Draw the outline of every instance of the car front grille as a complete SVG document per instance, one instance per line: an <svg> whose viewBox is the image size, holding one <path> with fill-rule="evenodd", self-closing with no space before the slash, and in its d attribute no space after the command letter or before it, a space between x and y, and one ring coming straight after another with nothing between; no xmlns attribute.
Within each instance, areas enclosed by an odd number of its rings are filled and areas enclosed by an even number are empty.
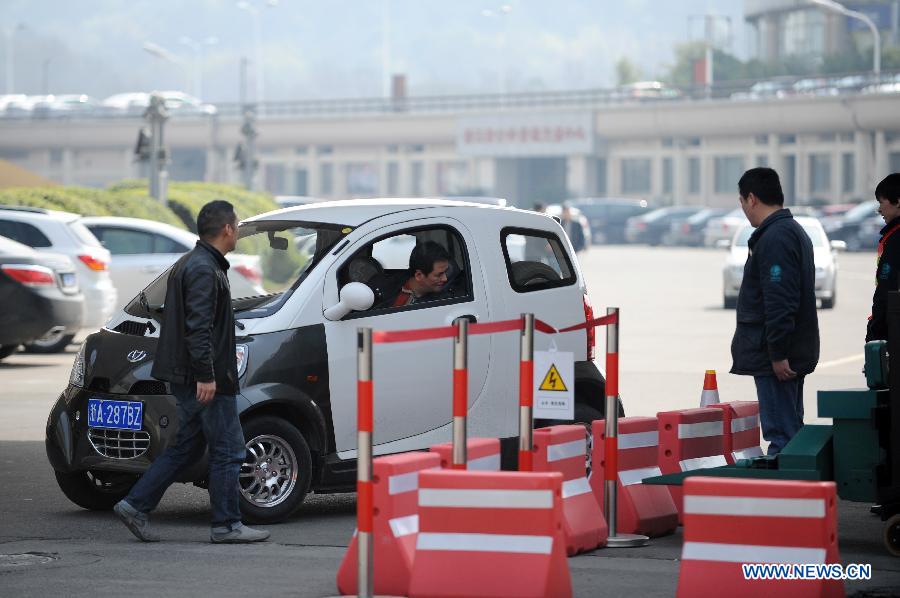
<svg viewBox="0 0 900 598"><path fill-rule="evenodd" d="M98 428L88 428L88 439L97 453L105 457L116 459L134 459L140 457L148 450L150 443L150 435L144 431L118 430Z"/></svg>
<svg viewBox="0 0 900 598"><path fill-rule="evenodd" d="M125 320L118 324L113 330L123 334L137 336L144 336L148 328L148 324L143 322L139 322L131 320Z"/></svg>
<svg viewBox="0 0 900 598"><path fill-rule="evenodd" d="M131 386L129 394L134 395L165 395L169 393L165 382L152 380L143 380L137 382Z"/></svg>

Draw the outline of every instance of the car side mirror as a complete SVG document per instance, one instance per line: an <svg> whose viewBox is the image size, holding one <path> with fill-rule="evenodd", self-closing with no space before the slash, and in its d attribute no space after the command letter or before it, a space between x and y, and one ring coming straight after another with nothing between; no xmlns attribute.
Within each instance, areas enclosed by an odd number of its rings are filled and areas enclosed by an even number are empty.
<svg viewBox="0 0 900 598"><path fill-rule="evenodd" d="M832 249L839 252L843 252L847 250L847 245L845 241L841 240L831 240L830 243Z"/></svg>
<svg viewBox="0 0 900 598"><path fill-rule="evenodd" d="M375 297L373 290L364 283L356 282L350 282L342 287L340 291L340 299L338 303L324 311L325 318L332 321L337 321L341 319L352 311L363 311L371 308L374 303Z"/></svg>
<svg viewBox="0 0 900 598"><path fill-rule="evenodd" d="M731 241L727 239L720 239L715 242L715 247L719 249L730 249L731 243Z"/></svg>

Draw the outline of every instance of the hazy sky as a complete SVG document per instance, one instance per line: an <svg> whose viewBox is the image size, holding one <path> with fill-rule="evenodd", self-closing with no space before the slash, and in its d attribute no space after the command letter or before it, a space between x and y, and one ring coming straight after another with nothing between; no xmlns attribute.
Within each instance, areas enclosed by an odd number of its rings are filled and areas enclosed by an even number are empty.
<svg viewBox="0 0 900 598"><path fill-rule="evenodd" d="M742 16L743 0L421 0L281 0L269 7L265 0L246 1L259 10L265 100L287 100L304 98L378 96L384 91L385 46L391 72L407 74L409 95L420 95L601 87L615 84L615 62L624 55L640 66L646 79L655 77L671 63L673 45L702 35L702 24L696 17L707 12L730 17L733 29L730 50L743 57L748 53L748 32ZM0 0L4 41L12 34L15 92L40 94L46 85L51 93L87 93L101 98L116 92L190 88L195 83L193 50L181 40L216 37L219 42L202 50L202 96L208 101L234 101L238 98L240 57L255 58L253 16L231 0ZM142 51L144 42L156 43L182 59L182 67ZM7 43L0 45L0 84L6 83ZM252 99L256 88L252 63L248 90Z"/></svg>

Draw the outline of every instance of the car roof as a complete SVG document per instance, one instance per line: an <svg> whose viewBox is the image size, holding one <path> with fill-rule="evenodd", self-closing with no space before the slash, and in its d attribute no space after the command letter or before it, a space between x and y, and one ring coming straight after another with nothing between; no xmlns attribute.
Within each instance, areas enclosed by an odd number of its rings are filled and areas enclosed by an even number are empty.
<svg viewBox="0 0 900 598"><path fill-rule="evenodd" d="M82 217L81 222L87 226L105 226L138 229L142 231L164 234L192 243L197 240L197 236L193 233L166 223L145 219L127 217L107 216Z"/></svg>
<svg viewBox="0 0 900 598"><path fill-rule="evenodd" d="M280 209L255 216L243 221L243 223L269 221L295 220L299 222L317 222L337 225L358 226L375 218L406 211L442 208L462 212L470 210L514 210L518 212L526 211L484 204L479 204L462 201L433 198L382 198L374 199L342 200L311 204Z"/></svg>
<svg viewBox="0 0 900 598"><path fill-rule="evenodd" d="M61 211L33 207L0 205L0 214L12 214L27 215L46 216L69 223L82 217L78 214Z"/></svg>

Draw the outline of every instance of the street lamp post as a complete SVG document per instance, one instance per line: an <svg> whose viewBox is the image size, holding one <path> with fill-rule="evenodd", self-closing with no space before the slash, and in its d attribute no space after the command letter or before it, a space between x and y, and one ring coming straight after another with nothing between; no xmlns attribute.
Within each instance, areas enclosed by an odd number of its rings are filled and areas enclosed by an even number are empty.
<svg viewBox="0 0 900 598"><path fill-rule="evenodd" d="M5 94L12 94L14 91L14 70L15 62L14 58L15 50L15 34L26 29L25 24L19 23L4 30L6 45L5 85Z"/></svg>
<svg viewBox="0 0 900 598"><path fill-rule="evenodd" d="M501 33L500 54L498 79L500 84L500 90L501 94L506 94L508 85L507 76L507 62L506 57L508 30L508 22L504 18L501 24L502 28ZM513 11L513 6L510 4L503 4L496 8L487 8L482 10L481 13L485 18L499 18L508 17Z"/></svg>
<svg viewBox="0 0 900 598"><path fill-rule="evenodd" d="M257 113L261 116L263 112L264 92L264 67L263 62L261 12L260 8L253 2L249 0L239 0L236 5L239 9L247 11L251 15L253 23L254 56L255 78ZM264 6L271 7L277 6L278 0L265 0Z"/></svg>
<svg viewBox="0 0 900 598"><path fill-rule="evenodd" d="M880 78L881 68L881 37L877 26L871 18L864 13L852 10L833 0L810 0L811 3L826 9L863 22L867 25L873 36L873 72L876 78Z"/></svg>
<svg viewBox="0 0 900 598"><path fill-rule="evenodd" d="M174 64L183 70L185 78L185 83L186 87L190 87L191 79L191 74L190 69L183 59L172 52L153 42L146 42L142 45L142 49L152 55Z"/></svg>
<svg viewBox="0 0 900 598"><path fill-rule="evenodd" d="M186 36L182 36L179 40L180 43L187 46L192 50L193 58L192 92L195 97L203 99L203 54L204 48L218 44L219 40L214 36L210 36L199 41Z"/></svg>

